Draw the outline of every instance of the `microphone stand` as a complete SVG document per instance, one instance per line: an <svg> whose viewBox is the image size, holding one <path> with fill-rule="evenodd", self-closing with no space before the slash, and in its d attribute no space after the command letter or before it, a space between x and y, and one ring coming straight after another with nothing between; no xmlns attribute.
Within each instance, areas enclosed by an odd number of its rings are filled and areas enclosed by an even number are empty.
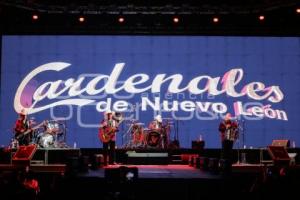
<svg viewBox="0 0 300 200"><path fill-rule="evenodd" d="M239 165L240 163L240 140L238 139L237 138L238 148L237 150L238 156L237 164Z"/></svg>
<svg viewBox="0 0 300 200"><path fill-rule="evenodd" d="M240 121L236 120L237 125L238 137L237 141L238 143L238 159L237 164L240 164L241 163L240 158L240 137L242 137L242 144L244 148L245 142L244 127L244 122L246 121L242 120L241 119L241 124ZM244 157L242 161L244 164Z"/></svg>

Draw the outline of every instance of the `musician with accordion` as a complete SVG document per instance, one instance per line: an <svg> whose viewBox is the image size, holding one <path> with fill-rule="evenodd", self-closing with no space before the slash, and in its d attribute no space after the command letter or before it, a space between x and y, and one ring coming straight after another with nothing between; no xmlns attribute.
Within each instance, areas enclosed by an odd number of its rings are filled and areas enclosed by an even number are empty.
<svg viewBox="0 0 300 200"><path fill-rule="evenodd" d="M232 151L234 142L235 142L238 137L238 126L237 122L232 120L232 117L230 113L227 113L224 118L224 119L219 125L219 129L221 138L222 146L222 151L221 158L228 161L228 162L232 163L232 157L233 153Z"/></svg>

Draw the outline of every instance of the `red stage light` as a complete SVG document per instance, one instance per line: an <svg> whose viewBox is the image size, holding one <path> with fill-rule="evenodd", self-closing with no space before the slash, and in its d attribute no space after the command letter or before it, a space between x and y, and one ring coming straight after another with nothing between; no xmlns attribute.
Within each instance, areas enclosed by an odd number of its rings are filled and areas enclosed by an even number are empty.
<svg viewBox="0 0 300 200"><path fill-rule="evenodd" d="M36 14L32 15L32 17L33 20L38 20L39 18L40 17Z"/></svg>
<svg viewBox="0 0 300 200"><path fill-rule="evenodd" d="M214 17L213 20L214 23L218 23L219 22L219 18L218 17Z"/></svg>
<svg viewBox="0 0 300 200"><path fill-rule="evenodd" d="M260 15L259 18L260 22L261 21L265 20L265 16L264 15Z"/></svg>
<svg viewBox="0 0 300 200"><path fill-rule="evenodd" d="M122 23L126 20L122 17L119 17L118 20L119 23Z"/></svg>
<svg viewBox="0 0 300 200"><path fill-rule="evenodd" d="M79 22L84 22L85 20L86 19L82 16L78 18Z"/></svg>
<svg viewBox="0 0 300 200"><path fill-rule="evenodd" d="M179 18L178 17L174 17L173 20L174 23L178 23L179 22Z"/></svg>
<svg viewBox="0 0 300 200"><path fill-rule="evenodd" d="M300 13L300 8L297 8L296 11L299 15Z"/></svg>

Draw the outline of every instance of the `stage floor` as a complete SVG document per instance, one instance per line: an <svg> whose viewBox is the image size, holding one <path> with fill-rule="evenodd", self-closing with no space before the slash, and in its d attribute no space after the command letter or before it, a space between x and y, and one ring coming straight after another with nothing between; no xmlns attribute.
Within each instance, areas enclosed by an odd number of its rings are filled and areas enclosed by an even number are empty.
<svg viewBox="0 0 300 200"><path fill-rule="evenodd" d="M202 171L193 167L186 165L110 165L106 167L98 169L99 170L91 170L90 169L88 173L81 173L80 176L87 177L93 177L104 178L105 176L105 170L108 169L112 169L122 167L122 166L130 168L137 168L138 170L138 175L139 179L220 179L221 177L220 175L216 175L206 171Z"/></svg>

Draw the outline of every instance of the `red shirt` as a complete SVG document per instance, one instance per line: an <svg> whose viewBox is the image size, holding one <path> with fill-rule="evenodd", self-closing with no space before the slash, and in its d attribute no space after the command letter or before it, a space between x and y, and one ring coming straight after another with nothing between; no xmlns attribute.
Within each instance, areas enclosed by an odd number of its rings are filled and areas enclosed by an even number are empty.
<svg viewBox="0 0 300 200"><path fill-rule="evenodd" d="M14 129L17 135L21 133L22 133L27 130L29 126L28 127L28 122L26 119L25 121L21 119L18 119L15 123L15 129Z"/></svg>

